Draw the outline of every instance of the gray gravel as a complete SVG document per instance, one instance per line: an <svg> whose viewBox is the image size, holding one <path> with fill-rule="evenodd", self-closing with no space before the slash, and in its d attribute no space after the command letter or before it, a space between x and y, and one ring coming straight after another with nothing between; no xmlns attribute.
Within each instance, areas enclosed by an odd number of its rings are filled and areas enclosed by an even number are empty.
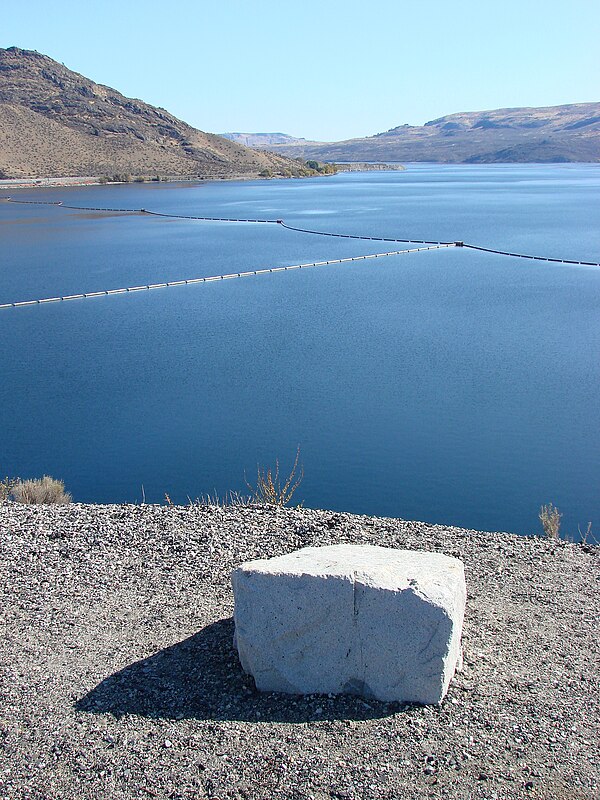
<svg viewBox="0 0 600 800"><path fill-rule="evenodd" d="M600 560L598 549L516 536L303 509L131 506L23 506L12 504L0 506L0 576L2 635L0 642L0 799L159 798L295 798L348 800L392 798L587 799L600 797L599 707L600 703ZM387 705L351 697L260 695L242 672L232 645L230 570L244 560L280 554L302 546L343 542L364 543L438 551L464 559L469 593L464 638L465 664L441 707Z"/></svg>

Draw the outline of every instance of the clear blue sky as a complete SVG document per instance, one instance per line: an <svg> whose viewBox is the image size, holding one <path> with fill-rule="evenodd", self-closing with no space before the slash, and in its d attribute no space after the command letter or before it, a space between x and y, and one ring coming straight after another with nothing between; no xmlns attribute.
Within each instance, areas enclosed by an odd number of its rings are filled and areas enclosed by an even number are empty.
<svg viewBox="0 0 600 800"><path fill-rule="evenodd" d="M325 141L373 134L404 123L418 124L452 112L530 105L538 106L600 100L600 0L463 0L362 0L303 0L297 4L271 0L182 0L173 3L151 0L100 0L91 4L69 0L1 0L0 45L38 50L96 81L164 108L199 128L210 131L278 131Z"/></svg>

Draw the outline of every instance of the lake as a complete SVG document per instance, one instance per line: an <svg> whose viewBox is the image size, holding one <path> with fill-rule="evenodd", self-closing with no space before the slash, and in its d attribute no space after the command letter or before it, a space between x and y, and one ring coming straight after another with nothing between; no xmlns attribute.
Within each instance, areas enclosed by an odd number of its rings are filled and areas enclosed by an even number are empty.
<svg viewBox="0 0 600 800"><path fill-rule="evenodd" d="M522 533L540 531L539 505L553 501L563 513L563 532L574 534L592 519L599 534L600 446L598 403L600 380L600 268L527 261L454 248L233 280L0 311L1 474L62 477L77 502L141 502L164 502L165 492L177 503L215 492L246 491L244 473L252 482L258 465L280 463L286 473L299 445L305 477L294 498L307 506ZM13 198L64 202L73 205L141 208L189 215L282 218L293 225L337 233L471 242L493 248L580 260L600 261L600 165L409 165L405 172L350 173L308 180L117 185L11 191ZM0 202L0 303L301 263L397 249L401 245L310 236L271 225L198 222L138 215L105 214Z"/></svg>

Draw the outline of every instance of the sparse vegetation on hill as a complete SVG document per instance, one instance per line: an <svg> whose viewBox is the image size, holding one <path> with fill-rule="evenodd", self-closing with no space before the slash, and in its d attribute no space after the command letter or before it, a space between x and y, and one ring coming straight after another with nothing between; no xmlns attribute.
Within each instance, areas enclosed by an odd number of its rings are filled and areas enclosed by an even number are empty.
<svg viewBox="0 0 600 800"><path fill-rule="evenodd" d="M300 170L296 162L284 156L256 151L216 135L199 131L165 111L138 100L125 97L114 89L97 84L40 53L13 47L0 50L0 178L40 177L134 175L148 178L157 174L186 178L203 177L210 178L255 176L267 168L273 175L298 174Z"/></svg>

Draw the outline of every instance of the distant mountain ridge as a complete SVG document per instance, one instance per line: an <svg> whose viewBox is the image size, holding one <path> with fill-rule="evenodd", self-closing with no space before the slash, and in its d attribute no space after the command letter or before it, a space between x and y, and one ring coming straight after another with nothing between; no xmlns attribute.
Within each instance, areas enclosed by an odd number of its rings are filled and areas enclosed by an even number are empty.
<svg viewBox="0 0 600 800"><path fill-rule="evenodd" d="M284 144L271 144L268 149L294 157L344 162L365 161L388 162L427 161L443 163L554 162L600 162L600 103L594 102L549 107L500 109L480 112L460 112L435 119L422 126L401 125L374 136L329 143L307 141Z"/></svg>
<svg viewBox="0 0 600 800"><path fill-rule="evenodd" d="M220 135L230 140L249 147L258 148L267 148L273 145L286 144L293 144L305 142L306 139L291 136L280 132L274 133L253 133L227 132Z"/></svg>
<svg viewBox="0 0 600 800"><path fill-rule="evenodd" d="M82 176L111 176L116 173L137 176L221 177L302 174L299 165L285 157L252 150L216 135L199 131L160 108L124 96L112 88L95 83L40 53L13 47L0 50L0 178Z"/></svg>

